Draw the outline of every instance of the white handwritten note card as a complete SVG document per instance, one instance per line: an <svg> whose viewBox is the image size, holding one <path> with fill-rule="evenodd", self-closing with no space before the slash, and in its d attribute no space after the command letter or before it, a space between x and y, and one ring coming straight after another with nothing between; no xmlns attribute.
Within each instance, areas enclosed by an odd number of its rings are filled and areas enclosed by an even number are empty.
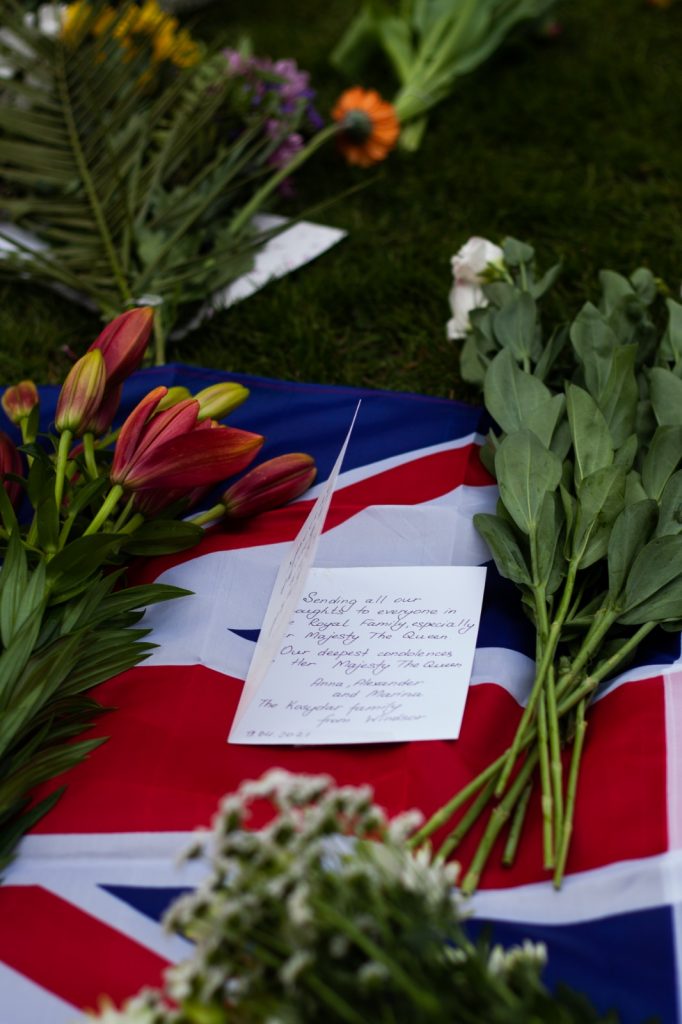
<svg viewBox="0 0 682 1024"><path fill-rule="evenodd" d="M256 692L234 724L228 742L243 744L347 744L457 738L461 725L479 625L486 568L477 566L374 567L370 568L311 568L291 621Z"/></svg>

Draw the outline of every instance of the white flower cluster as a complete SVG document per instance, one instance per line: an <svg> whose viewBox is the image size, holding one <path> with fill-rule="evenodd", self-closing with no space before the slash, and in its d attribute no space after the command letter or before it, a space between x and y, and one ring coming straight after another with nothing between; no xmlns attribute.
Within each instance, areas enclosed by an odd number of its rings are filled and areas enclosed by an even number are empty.
<svg viewBox="0 0 682 1024"><path fill-rule="evenodd" d="M164 993L145 992L122 1008L102 1007L100 1024L195 1024L233 1020L263 1021L267 1024L315 1024L325 1016L331 1021L362 1019L400 1020L410 1024L447 1019L457 1019L458 1008L485 1007L503 996L509 1001L537 982L545 948L527 943L506 953L498 946L489 953L469 942L460 929L461 907L453 886L458 866L440 864L426 847L413 853L408 842L422 815L404 814L391 820L374 802L370 787L336 787L330 777L292 775L277 769L223 800L211 832L199 835L187 856L208 860L208 877L198 889L179 900L167 915L166 925L194 941L194 955L166 972Z"/></svg>

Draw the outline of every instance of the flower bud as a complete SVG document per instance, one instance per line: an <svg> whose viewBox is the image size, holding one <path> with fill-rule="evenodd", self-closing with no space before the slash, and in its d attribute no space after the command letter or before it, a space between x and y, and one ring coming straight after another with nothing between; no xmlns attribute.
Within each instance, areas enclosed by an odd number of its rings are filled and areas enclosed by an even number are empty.
<svg viewBox="0 0 682 1024"><path fill-rule="evenodd" d="M17 475L22 475L23 469L21 456L12 441L4 432L0 432L0 481L8 494L11 504L16 508L20 494L20 485L15 481L6 479L6 474L11 473Z"/></svg>
<svg viewBox="0 0 682 1024"><path fill-rule="evenodd" d="M317 472L314 460L310 455L302 453L290 453L272 459L263 463L251 470L224 492L221 500L225 507L225 516L232 519L245 518L280 506L298 497L312 484Z"/></svg>
<svg viewBox="0 0 682 1024"><path fill-rule="evenodd" d="M89 352L99 348L104 358L108 385L114 385L122 382L141 365L144 354L153 327L154 309L148 306L132 309L118 316L106 326L89 348Z"/></svg>
<svg viewBox="0 0 682 1024"><path fill-rule="evenodd" d="M157 405L155 412L156 413L166 410L184 400L192 397L189 389L183 386L169 387L166 394Z"/></svg>
<svg viewBox="0 0 682 1024"><path fill-rule="evenodd" d="M35 383L30 380L24 380L15 385L6 388L0 401L4 410L10 421L16 425L20 424L22 420L28 417L34 408L39 402L39 396Z"/></svg>
<svg viewBox="0 0 682 1024"><path fill-rule="evenodd" d="M232 382L223 382L209 386L193 396L199 403L200 409L198 417L199 421L210 419L221 420L244 402L250 393L248 389L240 384Z"/></svg>
<svg viewBox="0 0 682 1024"><path fill-rule="evenodd" d="M67 430L78 436L91 429L91 424L95 417L103 397L106 381L105 361L101 351L95 349L88 352L76 362L70 370L63 384L58 400L55 421L56 430L61 433Z"/></svg>

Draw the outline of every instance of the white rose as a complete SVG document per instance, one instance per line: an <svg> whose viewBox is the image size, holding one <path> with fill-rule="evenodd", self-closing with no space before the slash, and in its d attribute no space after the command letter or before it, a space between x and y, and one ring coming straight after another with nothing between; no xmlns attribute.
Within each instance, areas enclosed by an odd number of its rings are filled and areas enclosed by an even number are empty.
<svg viewBox="0 0 682 1024"><path fill-rule="evenodd" d="M481 275L489 264L503 264L503 252L500 247L486 239L474 236L470 238L460 250L452 257L451 261L453 276L456 282L475 285L481 283Z"/></svg>
<svg viewBox="0 0 682 1024"><path fill-rule="evenodd" d="M487 301L480 286L482 280L481 276L489 264L503 265L503 252L501 248L486 239L474 236L467 241L451 260L454 281L449 297L452 315L446 326L446 332L448 340L454 340L465 337L470 325L468 316L472 310L487 305Z"/></svg>

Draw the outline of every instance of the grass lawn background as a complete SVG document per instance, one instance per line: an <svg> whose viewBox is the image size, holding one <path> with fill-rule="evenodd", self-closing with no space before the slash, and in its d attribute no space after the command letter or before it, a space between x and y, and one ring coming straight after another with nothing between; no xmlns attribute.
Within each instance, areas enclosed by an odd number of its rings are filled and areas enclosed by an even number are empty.
<svg viewBox="0 0 682 1024"><path fill-rule="evenodd" d="M549 313L558 318L573 316L585 298L596 296L598 269L608 266L627 274L639 265L650 266L676 294L682 277L682 103L682 3L660 11L639 0L574 0L557 5L563 31L557 40L516 34L491 60L459 83L450 99L434 111L421 149L411 158L395 154L372 172L348 169L329 146L297 175L298 198L278 211L295 214L363 182L367 187L325 208L313 218L348 229L349 237L310 266L268 287L169 348L169 359L281 378L409 390L470 400L476 396L458 378L456 346L445 340L451 255L472 233L498 240L509 233L535 244L541 266L561 258L565 270ZM345 0L266 0L240 5L219 0L189 22L205 37L222 35L228 45L249 34L257 54L293 58L311 72L320 110L326 114L345 83L327 64L327 57L355 8ZM0 282L0 385L28 375L41 382L58 381L70 363L60 350L67 343L80 354L100 329L98 318L43 290L24 284Z"/></svg>

